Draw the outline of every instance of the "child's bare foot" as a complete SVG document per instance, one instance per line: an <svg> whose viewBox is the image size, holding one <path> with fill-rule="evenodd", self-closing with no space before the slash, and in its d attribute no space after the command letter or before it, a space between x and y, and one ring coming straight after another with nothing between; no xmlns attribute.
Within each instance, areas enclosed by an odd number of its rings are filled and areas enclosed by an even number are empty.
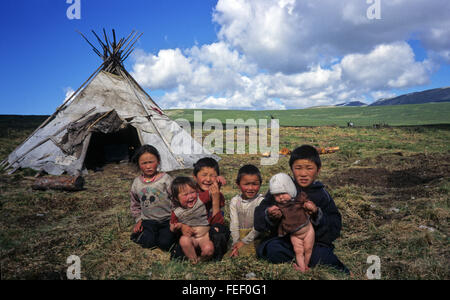
<svg viewBox="0 0 450 300"><path fill-rule="evenodd" d="M196 265L199 261L199 259L197 258L193 259L190 259L190 261L192 265Z"/></svg>
<svg viewBox="0 0 450 300"><path fill-rule="evenodd" d="M310 268L306 266L306 268L304 268L300 267L297 263L293 263L293 268L297 271L301 271L299 272L305 273L305 272L310 270Z"/></svg>
<svg viewBox="0 0 450 300"><path fill-rule="evenodd" d="M293 263L293 268L297 271L303 272L300 267L297 263Z"/></svg>

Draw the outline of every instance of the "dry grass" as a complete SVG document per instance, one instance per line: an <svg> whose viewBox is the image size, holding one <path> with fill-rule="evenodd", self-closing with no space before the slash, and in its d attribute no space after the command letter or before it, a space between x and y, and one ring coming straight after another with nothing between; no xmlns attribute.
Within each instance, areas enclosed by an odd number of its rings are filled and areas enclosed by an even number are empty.
<svg viewBox="0 0 450 300"><path fill-rule="evenodd" d="M313 128L281 128L280 147L292 148L305 143L321 146L340 146L339 152L322 156L324 166L320 178L327 186L342 214L343 224L341 236L335 243L337 256L352 270L355 279L365 279L368 266L366 260L369 255L378 255L381 259L382 279L450 279L449 266L449 184L450 131L448 127L424 127L372 129L362 128L317 127ZM2 279L66 279L66 258L72 254L81 257L82 279L244 279L249 272L255 273L257 279L277 280L294 279L351 279L344 274L323 266L317 267L307 274L299 274L288 264L273 265L252 257L226 258L220 262L209 262L193 266L186 262L171 261L167 253L157 250L143 249L129 240L133 221L129 212L129 188L136 173L132 165L106 165L104 172L90 173L86 178L85 190L80 192L31 191L31 170L22 170L11 176L0 174L0 256ZM229 183L222 189L226 199L230 200L237 192L234 181L238 168L247 163L260 164L260 155L221 155L221 171ZM260 166L264 181L261 191L266 192L268 179L275 173L288 170L288 157L281 157L277 166ZM6 147L3 153L12 150L29 131L25 130L19 135L0 137L0 143ZM172 175L191 174L189 170L172 172ZM228 219L228 207L224 212ZM435 230L430 231L421 225Z"/></svg>

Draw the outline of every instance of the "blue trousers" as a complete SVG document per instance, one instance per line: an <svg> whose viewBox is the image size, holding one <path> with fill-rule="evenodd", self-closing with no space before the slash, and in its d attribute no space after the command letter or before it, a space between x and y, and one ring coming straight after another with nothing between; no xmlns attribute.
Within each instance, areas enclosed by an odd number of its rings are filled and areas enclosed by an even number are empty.
<svg viewBox="0 0 450 300"><path fill-rule="evenodd" d="M142 222L143 230L141 233L136 234L132 234L131 239L140 245L144 248L148 248L159 247L161 250L168 251L171 247L176 241L176 235L170 231L170 226L169 221L163 222L158 222L150 220L145 220Z"/></svg>
<svg viewBox="0 0 450 300"><path fill-rule="evenodd" d="M257 249L257 256L262 259L264 259L272 263L283 263L292 261L295 257L295 252L288 236L284 237L275 237L261 243ZM337 257L333 252L333 248L325 245L316 243L313 248L311 258L309 264L311 268L319 264L331 266L348 274L351 272L348 269Z"/></svg>

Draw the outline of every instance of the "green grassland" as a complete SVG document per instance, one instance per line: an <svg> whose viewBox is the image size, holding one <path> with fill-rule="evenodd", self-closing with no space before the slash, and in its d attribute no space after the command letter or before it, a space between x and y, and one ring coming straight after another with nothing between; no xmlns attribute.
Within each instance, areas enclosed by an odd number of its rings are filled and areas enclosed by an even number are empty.
<svg viewBox="0 0 450 300"><path fill-rule="evenodd" d="M319 266L304 274L295 271L290 263L274 265L253 257L225 258L219 262L206 262L195 265L185 262L171 261L168 254L156 249L143 249L129 240L134 221L129 212L129 188L138 171L130 164L109 164L100 172L90 172L86 177L85 190L79 192L35 191L31 189L35 172L31 170L21 170L12 175L0 174L0 262L2 279L66 279L67 259L70 255L78 255L81 259L82 279L246 279L246 274L255 273L255 279L277 280L298 279L366 279L367 257L374 254L381 258L381 279L450 279L449 219L450 215L450 125L434 126L384 127L380 128L362 127L351 128L335 126L303 127L280 127L280 147L292 149L302 144L310 144L321 147L340 146L340 151L322 156L323 167L318 178L326 185L341 213L343 225L341 235L335 242L335 252L353 273L353 278L325 266ZM238 191L234 183L237 171L243 164L252 163L260 167L263 177L262 193L267 191L269 178L279 172L289 172L288 157L281 155L276 165L260 166L261 154L220 154L221 173L229 183L222 188L228 206L230 200ZM21 121L21 128L8 126L14 121L3 122L0 117L0 161L37 127L37 120ZM230 118L236 119L241 116L246 120L258 112L240 112L241 115L230 113ZM190 174L191 170L169 172L173 176ZM445 117L435 117L436 123L444 123ZM393 126L392 120L379 120L365 122L386 122ZM229 223L229 210L225 206L225 218ZM222 110L222 117L229 118ZM358 125L357 119L351 119Z"/></svg>
<svg viewBox="0 0 450 300"><path fill-rule="evenodd" d="M333 107L300 109L292 110L260 111L224 110L195 110L191 109L185 110L166 110L167 114L173 119L185 119L191 122L194 122L194 111L202 111L203 122L209 119L218 119L224 123L226 119L230 119L235 120L240 119L244 120L253 119L257 120L262 119L270 120L271 116L279 121L280 126L325 126L330 125L343 126L347 126L347 122L351 121L357 126L371 126L374 124L386 124L393 126L425 125L434 124L446 124L450 123L450 102L436 103L384 106L348 107Z"/></svg>

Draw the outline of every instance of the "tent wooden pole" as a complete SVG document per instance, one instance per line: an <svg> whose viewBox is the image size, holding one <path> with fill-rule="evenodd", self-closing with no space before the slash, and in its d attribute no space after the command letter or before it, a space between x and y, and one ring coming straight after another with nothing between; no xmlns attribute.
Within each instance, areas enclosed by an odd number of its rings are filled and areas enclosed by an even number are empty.
<svg viewBox="0 0 450 300"><path fill-rule="evenodd" d="M4 169L4 168L8 163L7 159L3 160L0 164L0 169Z"/></svg>
<svg viewBox="0 0 450 300"><path fill-rule="evenodd" d="M93 34L94 34L98 41L101 45L106 53L107 52L108 52L110 56L109 57L113 56L112 55L112 54L109 49L109 47L105 45L95 32L95 31L92 30Z"/></svg>
<svg viewBox="0 0 450 300"><path fill-rule="evenodd" d="M112 29L113 37L113 47L116 47L117 46L116 42L116 38L115 31L116 30Z"/></svg>
<svg viewBox="0 0 450 300"><path fill-rule="evenodd" d="M95 53L104 60L105 58L98 50L95 46L92 45L89 41L81 32L77 31L86 41L92 48Z"/></svg>
<svg viewBox="0 0 450 300"><path fill-rule="evenodd" d="M120 48L125 50L128 46L130 43L131 42L132 42L138 33L139 32L135 32L131 39L129 39L125 46L124 46Z"/></svg>
<svg viewBox="0 0 450 300"><path fill-rule="evenodd" d="M88 131L94 126L101 120L111 113L111 112L115 110L112 110L104 114L100 117L88 127Z"/></svg>
<svg viewBox="0 0 450 300"><path fill-rule="evenodd" d="M113 45L112 47L108 39L106 32L106 31L103 27L103 31L106 44L109 48L110 46L113 51Z"/></svg>
<svg viewBox="0 0 450 300"><path fill-rule="evenodd" d="M127 53L135 44L140 38L143 34L144 33L141 33L128 48L127 50L127 47L124 47L124 52L125 50L124 57L126 52ZM128 56L127 54L126 56Z"/></svg>
<svg viewBox="0 0 450 300"><path fill-rule="evenodd" d="M127 54L121 59L121 63L123 63L133 51L135 48L134 47L130 50L132 51L127 52L129 53Z"/></svg>
<svg viewBox="0 0 450 300"><path fill-rule="evenodd" d="M124 44L127 43L128 40L132 35L135 31L133 30L126 39L122 38L119 42L119 43L116 48L117 50L121 49ZM113 52L115 53L118 51Z"/></svg>

